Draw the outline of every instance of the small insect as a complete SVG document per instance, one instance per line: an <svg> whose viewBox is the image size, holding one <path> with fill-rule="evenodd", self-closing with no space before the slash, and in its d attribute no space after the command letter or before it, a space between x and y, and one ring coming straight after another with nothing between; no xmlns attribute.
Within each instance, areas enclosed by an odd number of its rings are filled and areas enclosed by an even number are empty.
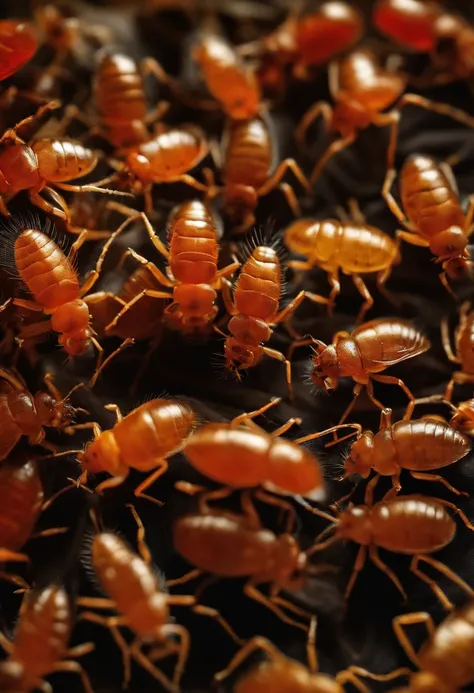
<svg viewBox="0 0 474 693"><path fill-rule="evenodd" d="M357 317L356 323L362 322L367 312L373 306L373 298L361 275L377 272L377 288L393 302L393 298L385 288L385 284L395 264L400 263L400 255L397 243L381 230L362 221L344 222L332 219L318 220L309 218L296 220L285 230L284 243L290 251L306 256L306 261L291 260L287 265L293 269L307 271L315 267L320 267L327 272L331 290L327 309L332 313L336 298L340 292L339 272L352 276L354 285L364 300Z"/></svg>
<svg viewBox="0 0 474 693"><path fill-rule="evenodd" d="M315 353L312 359L312 372L310 378L317 387L329 392L337 388L340 377L352 377L355 382L354 391L354 398L344 413L339 423L343 423L353 408L357 399L365 388L370 399L380 409L386 409L373 395L373 381L397 385L404 391L409 400L404 419L410 418L415 405L415 398L409 389L401 379L379 374L390 366L423 353L429 349L431 345L427 338L409 322L397 318L393 319L382 318L366 322L350 333L342 331L335 334L331 346L313 338L295 341L290 348L289 359L296 347L311 344L315 344Z"/></svg>
<svg viewBox="0 0 474 693"><path fill-rule="evenodd" d="M468 80L472 77L474 70L474 29L471 23L465 20L462 16L443 11L436 22L436 32L438 40L437 50L432 57L433 64L438 73L432 81L436 84L445 84L455 80Z"/></svg>
<svg viewBox="0 0 474 693"><path fill-rule="evenodd" d="M455 352L452 348L449 333L449 327L447 318L443 319L441 325L441 334L443 347L448 358L452 363L461 365L461 370L455 371L446 387L444 398L451 402L454 386L458 383L474 383L474 355L473 351L474 343L474 313L469 302L464 302L461 306L459 312L459 322L455 334Z"/></svg>
<svg viewBox="0 0 474 693"><path fill-rule="evenodd" d="M121 614L117 616L103 616L90 611L83 611L79 617L109 628L122 653L124 665L124 687L128 686L131 676L131 656L168 691L176 692L188 658L190 646L190 635L185 627L171 622L169 607L173 605L192 606L195 612L215 619L234 637L233 631L217 611L208 607L197 605L195 597L186 595L170 595L163 589L159 577L153 568L151 554L145 542L145 529L133 506L129 505L138 526L137 543L140 555L136 554L122 539L112 532L96 530L92 543L92 564L97 577L108 598L78 597L77 604L86 608L115 609ZM153 665L153 661L175 653L178 655L172 681ZM136 636L131 646L127 645L119 630L119 626L127 626ZM141 651L144 644L151 644L154 648L147 656ZM178 644L174 639L175 635L180 639Z"/></svg>
<svg viewBox="0 0 474 693"><path fill-rule="evenodd" d="M413 245L429 248L437 258L436 262L441 263L443 271L440 275L440 280L448 291L452 294L447 278L456 279L465 274L467 269L469 254L467 250L468 237L472 229L474 214L474 198L471 196L469 209L466 216L462 209L455 181L450 168L425 155L411 155L404 163L400 173L400 191L402 207L398 204L390 191L396 175L395 169L388 169L382 193L391 211L403 225L404 230L397 230L397 237Z"/></svg>
<svg viewBox="0 0 474 693"><path fill-rule="evenodd" d="M294 76L305 77L309 68L323 65L337 55L347 50L361 38L364 28L362 14L348 3L337 0L330 0L321 4L317 11L302 15L292 12L276 31L257 41L239 46L238 51L243 55L271 57L278 66L284 67L291 63Z"/></svg>
<svg viewBox="0 0 474 693"><path fill-rule="evenodd" d="M372 20L375 27L383 34L400 44L418 52L430 52L435 50L438 42L436 27L437 21L441 14L441 7L435 3L416 0L379 0L374 7L372 14Z"/></svg>
<svg viewBox="0 0 474 693"><path fill-rule="evenodd" d="M255 211L259 199L277 188L284 194L288 204L296 218L302 214L293 188L287 183L281 181L289 170L307 193L311 195L311 188L304 174L294 159L286 159L278 163L277 141L271 122L267 116L261 116L244 121L229 121L223 140L223 203L224 213L233 224L235 233L245 233L255 222Z"/></svg>
<svg viewBox="0 0 474 693"><path fill-rule="evenodd" d="M44 427L63 429L69 425L75 410L68 402L71 392L64 398L54 385L49 373L45 376L44 381L47 391L39 391L34 395L30 393L25 383L20 376L0 367L0 380L4 381L0 384L0 417L3 423L2 430L0 434L0 461L5 459L23 435L28 436L30 445L42 445L46 447Z"/></svg>
<svg viewBox="0 0 474 693"><path fill-rule="evenodd" d="M381 414L379 431L375 434L371 431L359 432L357 440L352 443L348 456L344 463L345 477L359 473L364 479L369 476L372 469L380 476L391 476L394 492L401 490L400 477L402 470L407 469L413 478L426 481L435 481L441 483L452 492L463 495L467 494L454 488L441 475L428 473L448 466L463 458L471 449L471 444L468 438L449 424L439 420L422 419L396 422L392 425L392 413L390 409L384 409Z"/></svg>
<svg viewBox="0 0 474 693"><path fill-rule="evenodd" d="M172 303L167 306L164 313L164 318L169 327L176 329L187 335L209 335L218 312L217 302L217 291L221 286L222 280L235 272L240 264L236 261L218 271L218 252L217 229L211 213L205 203L198 200L189 200L175 208L168 219L168 249L162 242L153 229L145 214L138 215L133 209L130 214L142 219L153 244L158 251L170 263L166 275L151 262L131 249L126 251L146 269L161 286L168 287L168 291L146 289L126 303L107 329L112 331L134 305L144 297L163 299L172 299Z"/></svg>
<svg viewBox="0 0 474 693"><path fill-rule="evenodd" d="M31 202L46 212L69 222L69 214L66 202L54 188L75 192L90 192L125 195L130 194L103 188L93 184L81 185L73 185L66 182L88 174L98 165L98 155L78 142L66 139L40 139L28 144L17 135L18 130L30 125L46 113L58 107L58 102L54 101L40 107L35 114L24 119L5 132L0 139L0 213L9 217L6 202L23 190L27 191ZM54 200L55 206L47 201L40 193L47 193Z"/></svg>
<svg viewBox="0 0 474 693"><path fill-rule="evenodd" d="M420 671L415 673L407 669L409 684L406 689L400 689L399 693L424 693L428 691L448 691L455 693L463 689L474 681L474 668L471 654L474 643L474 602L470 601L450 614L436 627L431 616L425 612L403 614L394 618L393 623L395 634L406 655ZM425 625L429 637L417 653L404 630L408 626L415 626L419 624Z"/></svg>
<svg viewBox="0 0 474 693"><path fill-rule="evenodd" d="M229 333L226 337L224 348L226 366L239 380L241 371L258 365L265 355L285 363L287 385L290 399L293 395L290 361L280 352L263 345L273 336L271 326L287 321L305 297L320 303L327 303L327 299L302 291L286 306L278 312L282 281L282 270L277 250L269 246L256 245L243 265L235 285L232 299L227 284L223 284L222 293L227 311L231 318L227 326Z"/></svg>
<svg viewBox="0 0 474 693"><path fill-rule="evenodd" d="M16 72L26 63L31 59L36 52L38 46L36 30L33 25L27 22L23 22L4 20L0 20L0 80L3 80Z"/></svg>
<svg viewBox="0 0 474 693"><path fill-rule="evenodd" d="M351 540L361 545L344 596L348 598L368 556L392 581L405 599L407 595L399 579L387 565L383 562L378 553L379 548L389 551L413 556L409 569L430 587L445 609L451 610L454 606L438 584L420 569L419 564L426 563L450 579L472 598L474 593L470 586L443 563L428 555L440 550L452 542L456 531L456 524L445 508L455 511L468 529L474 532L474 527L463 512L454 504L444 500L418 495L413 495L384 499L373 504L372 500L374 488L378 480L378 475L367 484L364 505L350 507L332 518L332 526L327 529L334 530L333 536L315 545L306 552L310 556L341 540ZM313 507L314 513L327 519L329 515Z"/></svg>
<svg viewBox="0 0 474 693"><path fill-rule="evenodd" d="M369 689L359 680L360 675L380 681L388 681L405 673L405 669L399 669L387 675L377 675L357 666L351 666L337 674L334 678L318 671L318 663L314 642L308 639L308 651L309 669L297 661L284 656L270 641L263 637L257 636L248 641L237 653L226 668L214 676L215 681L222 681L229 676L246 660L259 650L263 652L268 656L267 660L261 661L240 677L231 689L235 693L263 693L267 691L274 691L278 693L288 690L295 691L299 693L345 693L343 685L349 683L361 693L368 693ZM311 623L315 625L314 617Z"/></svg>
<svg viewBox="0 0 474 693"><path fill-rule="evenodd" d="M99 424L93 421L75 425L69 430L92 429L95 437L78 456L83 472L77 483L85 483L89 474L107 472L113 476L98 485L96 490L99 494L105 489L115 487L123 483L132 468L144 472L154 470L135 490L135 495L145 497L156 503L162 504L144 493L168 468L167 458L181 449L197 423L196 415L189 406L176 400L164 399L153 399L143 404L123 417L118 406L114 404L106 405L106 409L115 412L117 421L113 428L102 432Z"/></svg>
<svg viewBox="0 0 474 693"><path fill-rule="evenodd" d="M85 693L93 693L89 678L80 664L72 659L92 652L95 646L90 642L68 649L68 643L71 635L73 615L68 595L63 587L51 585L36 591L30 592L25 595L20 614L15 630L13 642L9 640L0 632L0 643L9 656L0 663L0 689L8 693L29 693L39 688L43 690L51 690L50 686L43 678L55 672L73 672L80 676Z"/></svg>
<svg viewBox="0 0 474 693"><path fill-rule="evenodd" d="M204 79L207 89L216 100L226 115L234 120L245 120L253 118L257 115L260 109L261 96L258 82L253 69L246 65L236 50L219 34L206 30L198 39L192 50L192 57L197 64Z"/></svg>

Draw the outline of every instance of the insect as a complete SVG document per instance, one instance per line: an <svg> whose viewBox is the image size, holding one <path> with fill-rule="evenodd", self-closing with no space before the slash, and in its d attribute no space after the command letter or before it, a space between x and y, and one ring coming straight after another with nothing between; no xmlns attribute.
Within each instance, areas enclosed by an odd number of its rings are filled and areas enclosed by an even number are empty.
<svg viewBox="0 0 474 693"><path fill-rule="evenodd" d="M463 458L471 449L471 444L468 438L450 425L442 421L426 419L392 422L392 413L390 409L384 409L381 414L379 431L375 434L371 431L359 432L357 440L352 443L348 456L344 463L345 475L359 474L364 478L368 477L372 469L379 475L391 477L395 493L401 489L400 476L403 469L408 470L413 478L428 481L437 481L456 494L468 495L451 486L445 479L437 474L427 473L450 465Z"/></svg>
<svg viewBox="0 0 474 693"><path fill-rule="evenodd" d="M172 291L161 291L146 289L127 302L107 328L111 331L133 306L145 296L152 298L172 298L172 303L167 306L164 313L165 320L170 327L189 335L209 334L218 311L216 304L217 292L224 278L234 273L239 266L237 260L218 271L218 252L217 230L211 213L205 203L198 200L189 200L175 208L168 219L168 249L156 234L145 214L138 215L133 209L132 214L142 219L153 244L169 263L169 276L165 275L155 265L131 249L126 252L136 259L149 272L158 283Z"/></svg>
<svg viewBox="0 0 474 693"><path fill-rule="evenodd" d="M403 225L404 229L396 231L399 238L413 245L429 248L437 258L436 262L441 263L443 271L440 275L440 279L448 291L452 294L447 278L455 279L466 273L469 255L466 247L472 228L474 216L474 198L471 196L469 209L466 216L462 209L455 182L450 168L425 155L411 155L404 163L400 173L400 191L402 207L398 204L390 191L396 175L395 169L388 169L382 193L391 211Z"/></svg>
<svg viewBox="0 0 474 693"><path fill-rule="evenodd" d="M64 588L58 585L50 585L39 590L26 593L15 630L13 642L9 640L0 632L0 643L9 656L0 663L0 689L9 692L28 693L37 689L51 690L50 686L43 678L54 672L73 672L79 675L86 693L93 693L89 678L80 664L72 659L88 654L94 650L93 643L87 643L68 649L73 616L68 595Z"/></svg>
<svg viewBox="0 0 474 693"><path fill-rule="evenodd" d="M374 487L378 479L377 475L367 485L364 505L350 507L332 519L334 534L328 539L316 544L306 552L309 556L326 548L336 542L350 539L360 545L352 573L345 591L345 597L348 598L368 555L375 565L389 577L406 600L407 595L400 581L390 568L383 562L378 553L380 549L412 556L410 570L429 586L444 607L450 611L454 606L438 584L420 569L419 564L426 563L450 579L472 598L474 592L470 586L443 563L428 555L444 548L453 540L456 530L456 524L445 508L449 508L457 513L467 528L474 531L474 527L463 512L455 505L447 501L419 495L409 495L401 497L388 498L373 504L372 499ZM328 515L313 507L314 513L327 519Z"/></svg>
<svg viewBox="0 0 474 693"><path fill-rule="evenodd" d="M282 353L263 345L272 337L272 326L285 322L298 307L305 296L319 303L327 303L327 299L302 291L286 306L278 312L282 281L282 270L277 251L272 246L256 245L243 265L235 286L232 298L226 283L221 289L227 311L231 318L227 326L229 335L225 335L224 351L227 368L240 380L240 371L257 366L265 355L285 363L287 385L290 398L293 394L291 378L291 363Z"/></svg>
<svg viewBox="0 0 474 693"><path fill-rule="evenodd" d="M278 27L276 31L257 41L242 45L237 49L242 55L270 57L283 68L286 64L292 64L292 71L295 76L305 77L310 67L323 65L336 55L345 51L358 41L362 35L364 27L362 15L348 3L337 0L330 0L321 4L317 11L301 15L291 12L286 20Z"/></svg>
<svg viewBox="0 0 474 693"><path fill-rule="evenodd" d="M52 381L50 373L43 379L48 391L39 391L34 395L30 393L25 383L20 376L0 367L1 390L0 395L0 417L3 423L2 431L0 435L0 460L4 460L24 434L28 437L30 445L42 445L48 448L48 444L44 441L45 435L44 427L63 429L69 425L74 409L68 402L71 392L64 399Z"/></svg>
<svg viewBox="0 0 474 693"><path fill-rule="evenodd" d="M88 174L98 165L98 157L96 153L77 142L71 140L58 138L40 139L28 144L17 135L18 130L30 125L49 111L58 107L58 102L54 101L40 107L35 114L24 119L5 132L0 139L0 213L9 216L6 202L23 190L27 191L31 202L44 211L69 223L69 214L66 202L54 188L75 192L93 192L126 195L130 194L103 188L93 184L81 185L73 185L66 182ZM47 201L40 193L46 193L54 200L55 206Z"/></svg>
<svg viewBox="0 0 474 693"><path fill-rule="evenodd" d="M278 164L277 142L269 117L261 116L243 121L229 121L224 135L223 144L224 159L223 166L223 204L224 212L234 226L233 231L237 233L245 233L255 222L254 214L259 199L277 188L283 193L293 213L297 218L301 214L299 204L293 189L289 184L281 181L289 170L306 192L311 195L311 188L305 176L294 159L286 159Z"/></svg>
<svg viewBox="0 0 474 693"><path fill-rule="evenodd" d="M380 410L385 408L373 395L373 381L397 385L404 391L409 400L404 419L409 419L415 405L415 398L403 381L392 376L379 375L389 366L421 354L430 349L430 343L426 337L409 322L397 318L393 319L382 318L366 322L350 333L342 331L335 334L331 346L313 338L295 341L290 348L289 359L296 347L311 344L315 344L315 353L312 359L312 369L311 380L317 387L329 392L337 388L339 377L352 377L355 382L354 391L354 398L344 413L339 423L343 423L353 408L357 399L365 388L370 399Z"/></svg>
<svg viewBox="0 0 474 693"><path fill-rule="evenodd" d="M474 358L473 354L474 336L474 311L472 311L470 303L467 301L462 304L459 311L459 321L458 326L455 332L455 352L452 348L449 333L449 327L447 318L443 319L441 325L441 334L443 347L448 358L452 363L461 365L461 370L454 372L446 388L444 398L451 402L454 386L458 383L474 383Z"/></svg>
<svg viewBox="0 0 474 693"><path fill-rule="evenodd" d="M441 14L441 8L434 3L417 0L379 0L374 7L372 14L372 20L374 25L380 32L399 43L415 51L430 52L435 50L438 40L436 28L437 21Z"/></svg>
<svg viewBox="0 0 474 693"><path fill-rule="evenodd" d="M3 80L16 72L26 63L32 58L36 51L38 46L36 30L33 25L27 22L23 22L4 20L0 20L0 80Z"/></svg>
<svg viewBox="0 0 474 693"><path fill-rule="evenodd" d="M143 493L168 469L167 458L181 449L197 422L197 417L189 406L176 400L164 399L152 399L132 411L124 418L116 404L106 405L106 409L115 412L117 421L113 428L102 432L100 426L95 422L88 422L74 426L69 430L92 429L95 437L77 457L84 471L77 483L85 483L89 474L108 472L112 476L98 485L96 490L99 494L105 489L121 485L132 468L145 472L154 470L135 490L135 495L145 497L161 505L159 502Z"/></svg>
<svg viewBox="0 0 474 693"><path fill-rule="evenodd" d="M224 38L213 32L207 30L197 40L192 50L192 56L199 68L209 92L216 100L226 115L234 120L247 120L255 117L259 113L261 96L258 82L253 69L245 65L238 53Z"/></svg>
<svg viewBox="0 0 474 693"><path fill-rule="evenodd" d="M356 323L362 322L366 313L373 306L373 298L361 275L371 273L377 273L377 288L393 302L392 298L385 288L385 284L390 275L393 265L400 263L400 255L397 243L382 231L361 221L345 222L332 219L318 220L309 218L296 220L285 230L284 243L290 251L306 256L307 260L292 260L287 263L293 269L307 271L316 266L326 270L331 288L328 305L328 310L332 313L336 298L340 292L339 271L351 276L355 286L364 300L357 317Z"/></svg>
<svg viewBox="0 0 474 693"><path fill-rule="evenodd" d="M134 658L169 691L176 692L187 661L190 647L190 638L187 629L181 625L170 622L170 605L192 606L195 612L216 619L234 637L232 630L217 611L211 608L195 604L195 597L186 595L170 595L164 590L152 565L151 554L145 542L145 529L133 506L129 505L138 526L137 542L140 555L136 554L122 539L112 532L96 530L91 549L92 565L101 586L107 594L107 598L78 597L77 604L86 608L115 609L120 613L115 616L102 616L90 611L83 611L79 617L109 628L122 653L124 665L124 687L128 686L131 676L130 657ZM154 660L163 658L176 652L178 656L172 682L153 664ZM122 625L132 629L136 637L131 646L127 645L119 630ZM151 644L154 648L147 657L142 651L143 644ZM179 637L179 644L174 640L174 636Z"/></svg>
<svg viewBox="0 0 474 693"><path fill-rule="evenodd" d="M425 612L403 614L394 618L393 625L398 641L406 654L419 670L418 672L407 671L410 677L408 689L403 689L403 693L421 693L425 691L459 691L474 681L474 670L471 654L474 641L474 602L470 602L450 613L436 628L430 615ZM428 631L428 638L420 650L416 653L405 631L406 626L415 626L422 623Z"/></svg>
<svg viewBox="0 0 474 693"><path fill-rule="evenodd" d="M436 32L438 40L438 48L431 59L438 73L433 80L435 84L444 84L454 80L471 79L473 72L474 46L474 30L471 24L459 15L443 12L439 16L436 25Z"/></svg>

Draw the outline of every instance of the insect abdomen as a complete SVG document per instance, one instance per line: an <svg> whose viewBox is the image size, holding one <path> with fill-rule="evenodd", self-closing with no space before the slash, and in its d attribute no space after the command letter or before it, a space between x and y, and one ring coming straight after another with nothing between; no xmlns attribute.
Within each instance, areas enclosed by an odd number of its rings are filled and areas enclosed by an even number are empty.
<svg viewBox="0 0 474 693"><path fill-rule="evenodd" d="M107 121L143 120L146 115L147 107L142 77L138 71L136 63L126 55L120 54L106 56L100 64L95 81L95 97L99 110L103 115L103 119Z"/></svg>
<svg viewBox="0 0 474 693"><path fill-rule="evenodd" d="M0 546L16 551L22 547L30 536L39 514L44 498L44 494L37 466L34 461L29 460L18 467L0 467L0 496L3 500L0 515ZM3 421L2 413L0 417Z"/></svg>
<svg viewBox="0 0 474 693"><path fill-rule="evenodd" d="M277 312L281 289L281 269L276 251L266 246L258 246L252 253L251 257L246 261L239 276L234 296L235 305L239 313L269 322Z"/></svg>
<svg viewBox="0 0 474 693"><path fill-rule="evenodd" d="M212 284L215 279L217 270L218 248L215 226L212 217L200 201L192 201L182 205L170 222L170 267L174 277L180 282L198 284Z"/></svg>
<svg viewBox="0 0 474 693"><path fill-rule="evenodd" d="M229 136L229 140L226 153L225 174L227 184L241 184L258 189L266 182L272 165L272 148L269 133L262 120L257 118L252 120L233 123Z"/></svg>
<svg viewBox="0 0 474 693"><path fill-rule="evenodd" d="M432 470L444 467L455 462L465 456L471 447L470 443L468 438L448 424L440 421L419 419L411 421L399 421L392 426L392 434L398 459L402 468L414 470Z"/></svg>

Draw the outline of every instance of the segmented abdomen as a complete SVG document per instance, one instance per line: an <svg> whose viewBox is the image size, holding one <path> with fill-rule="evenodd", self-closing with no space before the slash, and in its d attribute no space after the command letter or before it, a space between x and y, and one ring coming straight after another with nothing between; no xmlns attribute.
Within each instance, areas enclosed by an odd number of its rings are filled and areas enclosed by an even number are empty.
<svg viewBox="0 0 474 693"><path fill-rule="evenodd" d="M272 146L269 132L263 120L258 118L248 121L234 122L230 129L225 159L225 179L226 185L241 184L253 187L257 190L267 181L272 165Z"/></svg>
<svg viewBox="0 0 474 693"><path fill-rule="evenodd" d="M42 178L50 182L65 182L85 175L94 169L97 163L97 155L91 150L78 143L68 140L45 139L36 141L32 144L32 148L37 158L39 172Z"/></svg>
<svg viewBox="0 0 474 693"><path fill-rule="evenodd" d="M398 251L395 241L376 227L365 225L348 224L342 224L342 231L338 245L338 264L344 272L353 273L364 273L377 272L387 268L397 259Z"/></svg>
<svg viewBox="0 0 474 693"><path fill-rule="evenodd" d="M58 307L78 298L79 294L79 282L75 271L63 252L53 240L40 231L28 229L22 232L16 241L14 247L14 253L15 263L20 277L33 296L35 301L46 310L53 310Z"/></svg>
<svg viewBox="0 0 474 693"><path fill-rule="evenodd" d="M33 528L40 513L44 498L44 494L36 462L28 460L19 467L5 466L0 467L0 496L2 500L0 515L0 546L15 551L21 549L31 535ZM3 422L3 411L0 410L0 418Z"/></svg>
<svg viewBox="0 0 474 693"><path fill-rule="evenodd" d="M402 468L414 470L432 470L444 467L459 460L467 454L471 447L469 439L447 423L441 421L420 419L409 421L399 421L392 426L392 434L398 461ZM377 441L377 434L374 440Z"/></svg>
<svg viewBox="0 0 474 693"><path fill-rule="evenodd" d="M121 121L141 120L145 119L147 108L143 80L134 60L123 54L113 54L105 57L100 64L95 78L94 91L95 99L99 110L105 120L110 122Z"/></svg>
<svg viewBox="0 0 474 693"><path fill-rule="evenodd" d="M170 255L170 268L176 280L183 283L202 284L212 284L215 279L217 270L218 248L216 228L211 215L203 203L197 200L193 200L185 203L176 210L169 223Z"/></svg>
<svg viewBox="0 0 474 693"><path fill-rule="evenodd" d="M274 249L264 246L258 246L253 251L251 255L245 263L238 278L234 296L235 305L239 313L255 318L270 322L277 312L281 289L281 269L277 253Z"/></svg>
<svg viewBox="0 0 474 693"><path fill-rule="evenodd" d="M364 366L369 372L377 372L393 364L415 356L421 354L429 348L430 344L426 337L413 326L410 322L398 319L376 319L363 324L352 333L362 358Z"/></svg>

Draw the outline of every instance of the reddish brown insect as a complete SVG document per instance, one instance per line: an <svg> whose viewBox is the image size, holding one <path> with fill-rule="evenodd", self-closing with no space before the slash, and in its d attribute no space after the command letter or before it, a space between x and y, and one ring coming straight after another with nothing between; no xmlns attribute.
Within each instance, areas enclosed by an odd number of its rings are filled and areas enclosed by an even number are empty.
<svg viewBox="0 0 474 693"><path fill-rule="evenodd" d="M374 26L382 33L391 39L415 51L428 52L432 51L436 48L438 39L437 37L436 24L442 12L442 8L435 3L416 0L379 0L373 9L372 18Z"/></svg>
<svg viewBox="0 0 474 693"><path fill-rule="evenodd" d="M453 540L456 530L456 524L445 508L450 508L458 514L467 528L474 531L474 527L462 511L456 506L448 501L417 495L387 498L373 505L372 501L373 489L378 479L377 475L367 486L364 505L350 507L332 519L333 523L334 535L321 543L317 543L307 551L308 555L321 551L336 542L350 539L360 545L352 574L345 591L346 599L350 595L359 573L362 569L368 555L378 568L387 574L406 600L407 596L397 576L382 560L378 554L380 548L397 553L413 556L409 569L428 585L446 609L452 609L453 605L446 595L436 582L420 570L419 563L424 562L436 569L450 579L470 596L474 596L473 589L444 564L428 555L445 547ZM313 507L314 514L328 518L327 514Z"/></svg>
<svg viewBox="0 0 474 693"><path fill-rule="evenodd" d="M339 221L332 219L319 220L313 219L300 219L294 222L285 230L284 243L290 251L306 256L306 261L291 260L287 265L293 269L307 271L315 267L320 267L327 272L331 290L327 309L332 313L340 289L339 272L352 276L354 284L364 300L359 312L356 322L362 322L366 313L373 306L373 298L361 275L377 272L377 288L393 302L392 298L385 288L385 284L390 275L393 265L400 263L400 255L397 243L380 229L369 225L354 216L354 221Z"/></svg>
<svg viewBox="0 0 474 693"><path fill-rule="evenodd" d="M226 338L224 349L227 368L240 379L240 371L259 365L265 355L285 363L287 384L290 397L292 397L291 362L280 352L263 345L273 336L271 327L287 320L306 296L319 303L326 303L327 299L302 291L282 310L278 311L282 281L282 270L277 251L270 246L256 245L243 265L235 286L232 300L227 284L223 284L223 296L227 311L231 317L227 327L230 334Z"/></svg>
<svg viewBox="0 0 474 693"><path fill-rule="evenodd" d="M256 117L260 109L260 101L261 97L258 82L252 68L246 66L236 50L222 37L217 34L206 31L200 36L192 50L192 56L198 65L209 92L216 100L226 115L235 120L245 120Z"/></svg>
<svg viewBox="0 0 474 693"><path fill-rule="evenodd" d="M468 495L452 487L442 476L428 472L446 467L463 458L471 449L471 444L468 438L446 422L439 420L421 419L392 423L392 413L390 409L382 410L379 431L375 434L371 431L359 431L357 440L352 443L349 453L344 465L346 477L356 473L367 479L372 469L380 476L391 476L393 486L397 493L401 489L400 474L406 468L415 479L439 482L456 494Z"/></svg>
<svg viewBox="0 0 474 693"><path fill-rule="evenodd" d="M24 119L6 131L0 139L0 211L4 216L9 216L6 202L23 190L27 191L31 202L44 211L69 222L69 214L66 202L54 188L75 192L96 192L108 194L129 195L92 184L82 185L73 185L66 182L88 174L98 165L98 155L79 143L66 139L41 139L28 144L17 135L18 130L30 125L49 111L58 107L58 102L51 102L40 107L34 115ZM46 192L54 200L55 206L43 198L42 193ZM58 124L58 131L63 126Z"/></svg>
<svg viewBox="0 0 474 693"><path fill-rule="evenodd" d="M106 531L97 531L92 543L92 564L96 575L108 598L81 597L76 603L87 608L110 609L117 610L119 615L105 617L90 611L82 612L80 617L107 627L111 632L122 653L124 665L124 687L128 686L131 676L131 656L169 691L176 691L185 668L190 646L190 638L186 627L171 622L169 607L173 605L190 606L198 613L214 618L239 642L232 630L216 610L195 604L195 597L184 595L171 595L164 591L158 576L152 566L151 554L145 542L145 529L134 507L129 505L138 526L137 542L140 553L140 557L116 534ZM153 661L175 653L178 655L172 681L153 665ZM131 646L127 645L119 630L120 626L126 626L133 631L136 637ZM141 648L145 643L155 646L146 657ZM179 637L179 645L174 639L175 635Z"/></svg>
<svg viewBox="0 0 474 693"><path fill-rule="evenodd" d="M447 318L442 319L441 328L442 343L447 356L452 363L461 365L461 370L454 372L446 388L444 397L450 402L455 383L474 383L474 313L469 302L464 302L459 311L459 321L458 326L455 332L455 350L453 353L449 333L449 327Z"/></svg>
<svg viewBox="0 0 474 693"><path fill-rule="evenodd" d="M430 348L430 341L409 322L397 318L373 320L363 324L350 333L342 331L335 334L331 346L313 338L295 341L290 348L289 358L296 347L309 344L315 344L315 353L312 360L312 369L311 380L316 386L329 392L337 388L340 377L352 377L355 382L353 399L341 418L340 424L346 419L364 388L372 402L381 409L386 408L374 397L372 381L397 385L402 388L409 400L404 419L409 419L415 405L415 398L403 381L392 376L380 375L380 373L390 366L423 353Z"/></svg>
<svg viewBox="0 0 474 693"><path fill-rule="evenodd" d="M32 58L38 48L36 31L33 25L26 22L22 22L9 20L0 20L0 80L3 80L16 72L27 62Z"/></svg>
<svg viewBox="0 0 474 693"><path fill-rule="evenodd" d="M68 643L71 635L73 615L68 595L63 587L53 585L26 594L15 630L13 642L9 640L0 632L0 643L8 654L8 658L0 664L0 690L8 692L29 693L39 688L50 691L51 687L43 678L54 672L73 672L79 675L86 693L93 693L89 678L81 665L71 659L90 653L94 648L93 643L87 643L68 649Z"/></svg>
<svg viewBox="0 0 474 693"><path fill-rule="evenodd" d="M102 432L100 426L95 422L74 425L71 430L87 429L92 428L94 433L94 440L88 444L83 452L77 456L84 471L77 483L85 482L89 474L107 472L113 476L98 485L97 492L120 485L125 479L132 468L145 472L153 471L135 490L135 496L143 496L158 502L144 493L168 468L167 458L181 449L198 421L196 415L188 405L169 399L153 399L143 404L123 417L117 405L111 404L105 407L116 413L117 421L113 428Z"/></svg>
<svg viewBox="0 0 474 693"><path fill-rule="evenodd" d="M218 290L221 286L222 279L234 273L239 266L237 261L219 270L217 269L218 253L217 230L211 213L206 205L199 200L190 200L179 205L171 214L168 221L168 249L163 243L153 229L145 214L138 215L134 210L130 210L130 221L137 218L142 219L153 244L169 263L169 269L166 275L158 269L156 265L129 248L128 253L145 267L159 284L173 290L167 291L146 289L126 303L119 313L109 325L111 331L133 306L144 297L173 300L167 307L164 314L165 320L170 327L189 335L209 334L218 311L216 304Z"/></svg>
<svg viewBox="0 0 474 693"><path fill-rule="evenodd" d="M224 183L223 192L224 212L235 227L233 232L246 232L255 222L254 214L259 198L266 195L276 188L281 190L295 216L301 216L300 207L293 189L289 184L281 181L289 170L307 193L311 194L311 188L305 176L294 159L286 159L278 163L277 141L269 118L262 116L244 121L229 121L223 142L223 179Z"/></svg>
<svg viewBox="0 0 474 693"><path fill-rule="evenodd" d="M400 173L400 191L402 207L400 207L390 191L396 175L395 169L388 170L382 193L391 211L403 225L405 230L397 230L397 236L410 244L429 248L442 266L443 272L439 275L443 285L452 293L446 277L454 279L466 273L469 255L466 247L469 236L473 229L474 209L474 198L470 199L469 211L465 215L462 209L455 181L449 166L441 164L431 157L419 155L411 155L405 162Z"/></svg>
<svg viewBox="0 0 474 693"><path fill-rule="evenodd" d="M400 644L408 657L420 671L416 672L407 671L410 677L407 689L400 689L399 693L422 693L448 691L455 693L463 689L474 681L474 668L472 658L472 649L474 645L474 603L470 601L450 614L436 627L430 615L425 612L403 614L394 618L393 627ZM428 638L417 653L405 632L405 626L424 624L428 633Z"/></svg>
<svg viewBox="0 0 474 693"><path fill-rule="evenodd" d="M436 25L436 32L439 44L437 50L432 59L434 67L438 72L432 81L436 84L443 84L455 80L471 79L474 71L474 29L472 24L459 15L444 12L439 15Z"/></svg>
<svg viewBox="0 0 474 693"><path fill-rule="evenodd" d="M51 380L51 374L47 374L44 380L47 391L39 391L35 395L31 394L20 376L0 367L0 378L2 382L0 388L0 418L3 424L0 434L0 461L4 460L23 435L28 437L30 445L42 445L48 448L48 444L44 441L45 435L44 427L63 429L67 427L75 410L67 401L71 393L64 398Z"/></svg>

